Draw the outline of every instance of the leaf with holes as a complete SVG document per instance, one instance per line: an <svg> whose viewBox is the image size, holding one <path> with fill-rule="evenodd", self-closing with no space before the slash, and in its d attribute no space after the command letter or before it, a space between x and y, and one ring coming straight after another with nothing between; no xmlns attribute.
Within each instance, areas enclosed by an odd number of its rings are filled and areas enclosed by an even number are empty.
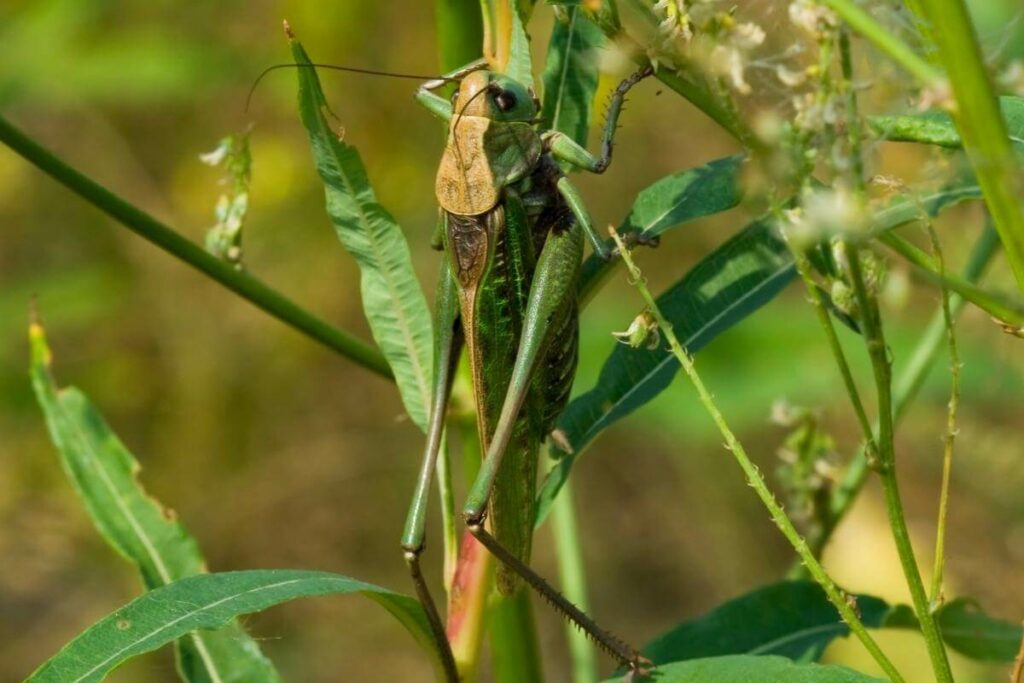
<svg viewBox="0 0 1024 683"><path fill-rule="evenodd" d="M389 611L434 658L435 668L440 666L425 614L416 599L344 576L323 572L292 570L252 570L192 576L150 591L99 621L77 637L31 675L25 683L96 683L128 659L151 651L195 631L221 627L238 616L258 612L283 602L305 597L345 594L360 594L376 602ZM253 679L231 679L245 682Z"/></svg>

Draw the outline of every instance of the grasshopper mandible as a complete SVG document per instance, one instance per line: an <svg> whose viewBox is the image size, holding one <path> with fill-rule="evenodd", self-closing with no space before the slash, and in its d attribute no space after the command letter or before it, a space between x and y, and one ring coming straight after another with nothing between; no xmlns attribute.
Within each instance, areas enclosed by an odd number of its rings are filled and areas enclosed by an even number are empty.
<svg viewBox="0 0 1024 683"><path fill-rule="evenodd" d="M449 678L457 682L458 676L442 623L418 565L424 546L427 496L438 456L455 367L464 343L469 357L480 444L485 455L462 511L468 531L498 559L497 590L510 595L524 580L622 664L635 672L645 663L639 653L612 636L554 590L529 567L539 447L567 402L575 373L578 346L577 281L586 237L601 257L611 256L593 225L580 194L561 171L558 161L595 173L603 173L611 160L613 137L627 90L653 72L649 67L633 73L615 89L608 108L599 157L560 132L538 130L539 103L533 92L508 76L490 69L482 60L423 84L416 95L419 102L449 124L447 143L436 178L436 193L440 208L436 246L445 252L436 302L435 374L425 453L402 541L407 563L441 649ZM453 80L459 85L450 101L436 91Z"/></svg>

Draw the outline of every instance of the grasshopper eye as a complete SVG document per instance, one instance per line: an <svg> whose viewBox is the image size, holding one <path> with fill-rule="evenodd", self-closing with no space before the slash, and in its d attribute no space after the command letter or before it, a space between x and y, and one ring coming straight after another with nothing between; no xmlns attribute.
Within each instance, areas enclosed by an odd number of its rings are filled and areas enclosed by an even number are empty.
<svg viewBox="0 0 1024 683"><path fill-rule="evenodd" d="M517 104L517 100L514 94L508 91L500 91L495 97L495 102L499 110L503 112L508 112L515 108Z"/></svg>

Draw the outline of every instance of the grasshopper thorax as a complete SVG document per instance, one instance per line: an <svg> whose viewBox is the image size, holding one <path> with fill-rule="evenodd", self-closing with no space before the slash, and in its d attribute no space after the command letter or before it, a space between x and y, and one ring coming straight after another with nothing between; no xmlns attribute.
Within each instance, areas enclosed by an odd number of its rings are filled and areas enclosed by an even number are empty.
<svg viewBox="0 0 1024 683"><path fill-rule="evenodd" d="M437 174L436 191L438 202L444 210L457 215L481 215L493 209L500 201L504 188L520 180L536 167L543 150L540 136L534 125L538 114L538 103L532 91L503 74L487 71L477 71L465 77L453 99L451 126L445 151Z"/></svg>

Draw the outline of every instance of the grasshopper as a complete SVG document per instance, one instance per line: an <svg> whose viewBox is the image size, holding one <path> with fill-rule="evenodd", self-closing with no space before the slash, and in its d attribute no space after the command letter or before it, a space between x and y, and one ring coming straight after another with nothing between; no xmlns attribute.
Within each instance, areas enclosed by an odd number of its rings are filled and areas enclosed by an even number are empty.
<svg viewBox="0 0 1024 683"><path fill-rule="evenodd" d="M526 582L623 665L639 673L645 662L638 652L612 636L562 596L529 567L539 447L567 402L575 374L578 347L577 282L586 238L601 258L612 256L595 229L580 194L561 170L559 162L599 174L610 164L614 134L627 91L652 72L649 67L631 74L615 89L609 104L599 157L560 132L538 130L539 102L533 91L480 61L422 84L416 100L449 125L447 142L436 178L439 223L434 245L445 252L435 306L436 328L434 382L425 453L402 540L406 561L444 658L448 678L459 680L441 619L420 570L419 559L424 549L427 497L440 448L454 371L464 343L468 354L480 442L485 454L462 511L468 531L498 559L497 590L508 596ZM436 91L453 80L459 86L450 101Z"/></svg>

